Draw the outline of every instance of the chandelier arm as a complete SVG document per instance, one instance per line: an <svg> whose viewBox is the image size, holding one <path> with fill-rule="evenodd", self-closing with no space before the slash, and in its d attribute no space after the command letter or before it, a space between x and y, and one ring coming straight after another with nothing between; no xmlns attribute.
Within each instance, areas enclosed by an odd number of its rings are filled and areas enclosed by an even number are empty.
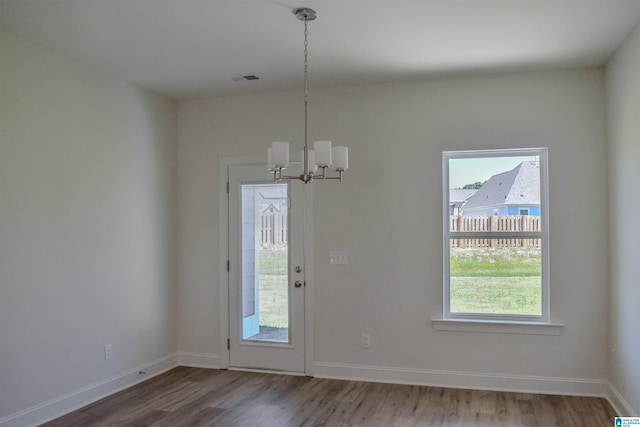
<svg viewBox="0 0 640 427"><path fill-rule="evenodd" d="M309 183L314 180L339 180L341 183L343 180L343 174L344 170L335 170L338 172L338 176L328 176L326 171L327 167L323 165L322 170L322 174L316 174L310 173L298 175L282 175L282 169L275 169L273 172L274 178L274 182L285 180L300 180L305 183Z"/></svg>
<svg viewBox="0 0 640 427"><path fill-rule="evenodd" d="M273 173L274 177L273 182L277 182L285 180L298 180L302 181L306 184L311 182L315 177L313 173L309 173L298 175L282 175L282 169L274 169Z"/></svg>
<svg viewBox="0 0 640 427"><path fill-rule="evenodd" d="M341 183L343 180L343 170L337 170L338 174L338 176L326 176L323 171L323 176L319 179L328 180L339 180Z"/></svg>

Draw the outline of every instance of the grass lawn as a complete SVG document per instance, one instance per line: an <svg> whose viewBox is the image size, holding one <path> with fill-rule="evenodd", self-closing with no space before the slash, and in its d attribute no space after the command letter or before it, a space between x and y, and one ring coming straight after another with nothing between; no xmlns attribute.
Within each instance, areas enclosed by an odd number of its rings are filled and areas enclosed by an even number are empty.
<svg viewBox="0 0 640 427"><path fill-rule="evenodd" d="M286 276L278 275L260 275L259 303L260 307L259 327L288 328L288 306L287 301L288 285Z"/></svg>
<svg viewBox="0 0 640 427"><path fill-rule="evenodd" d="M289 315L288 308L288 294L289 290L287 270L288 266L286 245L278 244L264 245L260 249L260 259L259 266L260 276L259 297L260 315L259 327L283 328L287 328Z"/></svg>
<svg viewBox="0 0 640 427"><path fill-rule="evenodd" d="M451 272L451 312L477 313L541 315L541 253L539 248L507 247L484 248L451 248L450 268ZM287 272L287 248L282 245L265 245L261 248L260 259L260 284L259 295L261 311L260 326L279 328L288 328L288 306L287 299L289 290Z"/></svg>
<svg viewBox="0 0 640 427"><path fill-rule="evenodd" d="M451 277L450 311L454 313L465 313L541 315L540 277Z"/></svg>
<svg viewBox="0 0 640 427"><path fill-rule="evenodd" d="M450 293L451 312L536 315L541 315L541 253L539 248L513 247L487 247L483 248L451 248L450 271Z"/></svg>

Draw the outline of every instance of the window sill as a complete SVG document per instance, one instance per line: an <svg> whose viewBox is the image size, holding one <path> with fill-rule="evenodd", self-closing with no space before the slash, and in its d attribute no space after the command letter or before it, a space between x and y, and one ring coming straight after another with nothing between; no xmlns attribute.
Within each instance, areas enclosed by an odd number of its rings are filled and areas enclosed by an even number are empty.
<svg viewBox="0 0 640 427"><path fill-rule="evenodd" d="M559 335L563 325L559 324L536 322L501 321L462 319L446 319L440 318L431 320L433 328L438 331L453 331L474 332L497 333L530 334L528 335Z"/></svg>

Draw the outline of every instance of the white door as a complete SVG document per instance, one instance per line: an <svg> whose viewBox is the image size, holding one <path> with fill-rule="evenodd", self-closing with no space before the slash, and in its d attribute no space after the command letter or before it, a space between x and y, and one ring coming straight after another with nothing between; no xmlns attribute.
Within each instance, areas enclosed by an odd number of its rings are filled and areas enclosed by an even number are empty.
<svg viewBox="0 0 640 427"><path fill-rule="evenodd" d="M229 367L261 369L303 373L305 369L305 300L303 242L303 216L304 212L303 183L288 181L274 183L272 175L267 172L266 165L229 165L229 324L230 328L229 357Z"/></svg>

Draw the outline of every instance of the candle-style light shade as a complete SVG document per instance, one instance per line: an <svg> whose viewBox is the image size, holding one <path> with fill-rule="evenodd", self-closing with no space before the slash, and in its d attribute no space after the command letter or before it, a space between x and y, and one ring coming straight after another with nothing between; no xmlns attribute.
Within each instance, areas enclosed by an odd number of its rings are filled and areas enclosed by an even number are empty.
<svg viewBox="0 0 640 427"><path fill-rule="evenodd" d="M285 168L289 163L289 143L280 141L273 141L271 149L271 160L276 168Z"/></svg>
<svg viewBox="0 0 640 427"><path fill-rule="evenodd" d="M346 171L348 168L348 147L344 146L338 146L332 148L332 155L333 165L337 171Z"/></svg>
<svg viewBox="0 0 640 427"><path fill-rule="evenodd" d="M275 170L275 166L272 159L272 149L270 146L267 151L267 160L268 170L271 171Z"/></svg>
<svg viewBox="0 0 640 427"><path fill-rule="evenodd" d="M316 165L320 167L326 166L330 166L332 164L331 145L332 145L331 141L314 141L314 148Z"/></svg>
<svg viewBox="0 0 640 427"><path fill-rule="evenodd" d="M307 172L311 173L315 173L317 170L317 166L315 158L315 154L314 150L309 149L308 152L308 170ZM304 162L304 149L302 153L303 159Z"/></svg>

